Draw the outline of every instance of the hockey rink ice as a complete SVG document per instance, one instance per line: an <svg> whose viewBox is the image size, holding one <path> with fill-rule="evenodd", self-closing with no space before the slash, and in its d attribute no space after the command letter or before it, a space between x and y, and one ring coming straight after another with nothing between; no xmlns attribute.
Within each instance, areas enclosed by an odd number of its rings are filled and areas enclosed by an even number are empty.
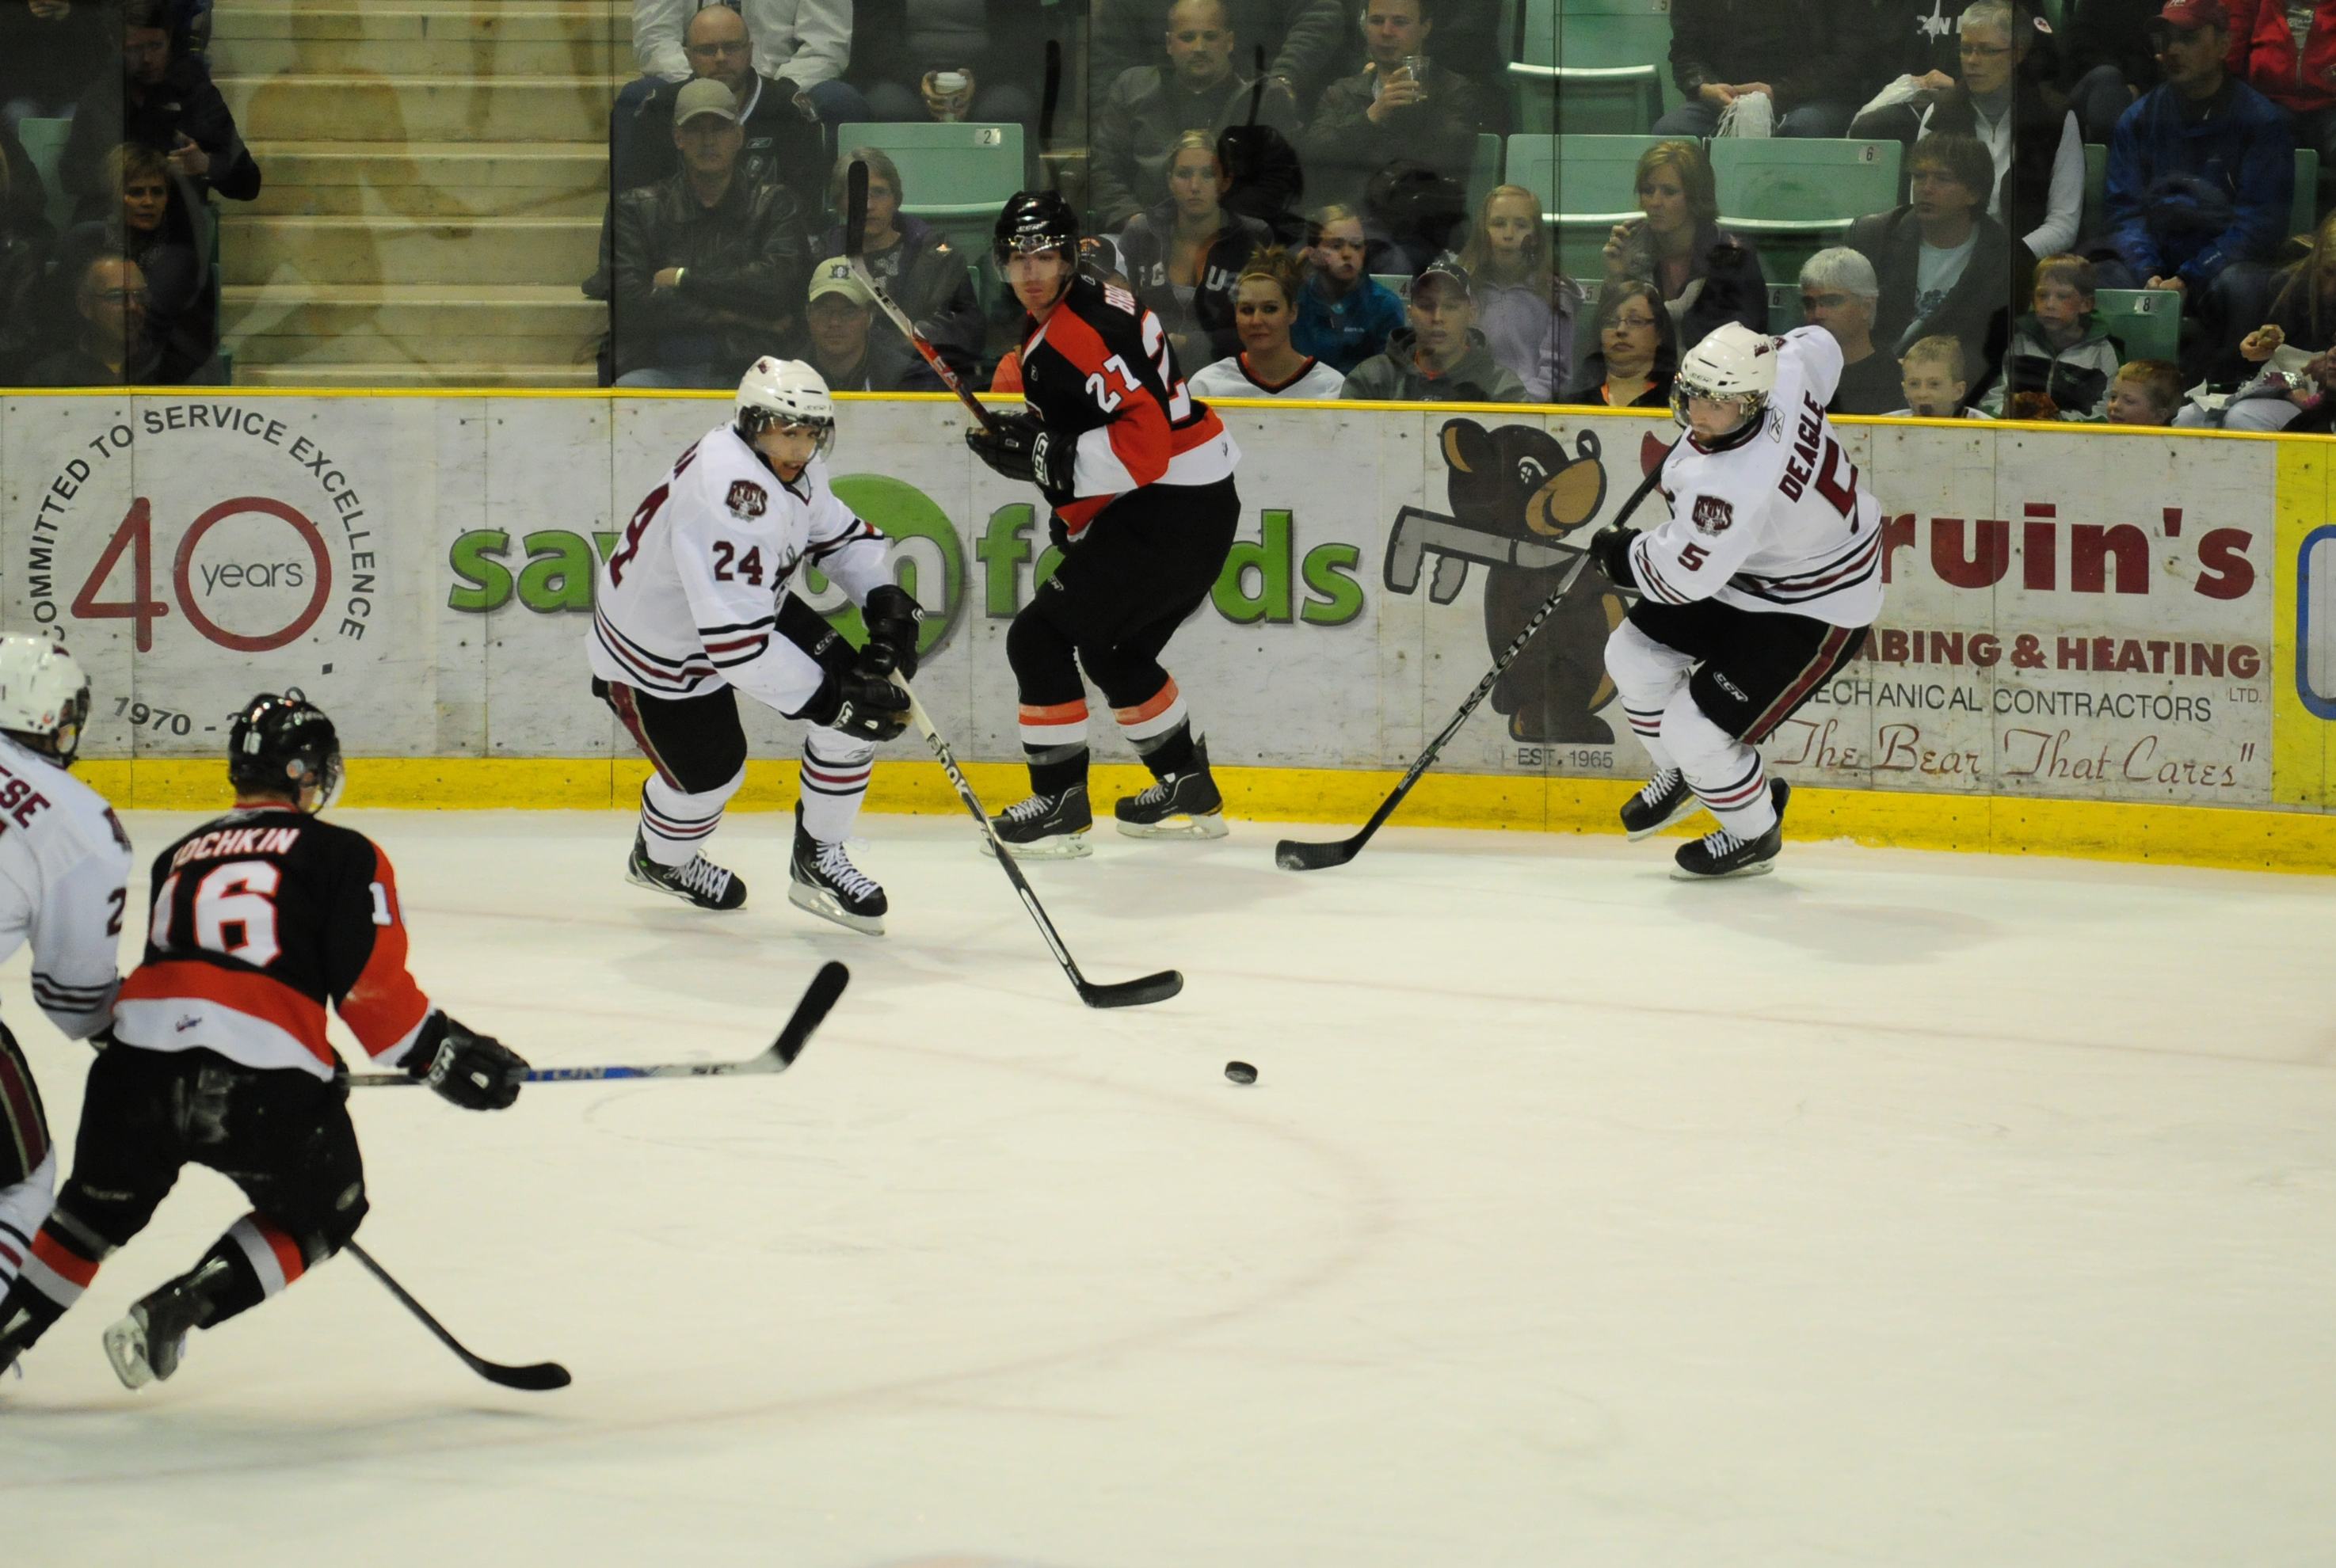
<svg viewBox="0 0 2336 1568"><path fill-rule="evenodd" d="M822 959L844 959L853 983L794 1070L778 1078L530 1087L507 1114L464 1115L420 1089L361 1092L374 1254L481 1355L568 1364L571 1389L514 1394L475 1379L346 1258L191 1346L176 1379L132 1397L112 1379L99 1331L242 1212L226 1182L198 1169L0 1392L0 1494L12 1564L754 1563L795 1568L1541 1568L1544 1565L2323 1564L2336 1559L2336 1021L2324 879L1788 844L1775 876L1714 886L1669 880L1670 840L1389 829L1349 866L1299 876L1272 866L1276 826L1241 823L1221 843L1144 845L1102 831L1093 859L1030 868L1075 956L1099 981L1179 966L1184 995L1151 1010L1085 1011L962 818L866 817L856 856L891 894L891 934L858 937L786 905L786 814L734 816L712 846L754 888L745 912L709 916L625 883L628 815L347 813L397 864L422 982L451 1012L546 1065L745 1057L766 1044ZM32 1007L21 955L0 988L68 1147L83 1061ZM195 818L141 813L125 961L135 959L148 857Z"/></svg>

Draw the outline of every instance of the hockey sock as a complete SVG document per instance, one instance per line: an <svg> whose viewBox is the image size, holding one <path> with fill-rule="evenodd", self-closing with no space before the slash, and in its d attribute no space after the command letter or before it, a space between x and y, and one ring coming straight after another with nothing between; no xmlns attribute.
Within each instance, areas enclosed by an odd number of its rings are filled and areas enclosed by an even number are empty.
<svg viewBox="0 0 2336 1568"><path fill-rule="evenodd" d="M711 789L687 793L667 783L661 776L652 774L644 783L641 799L641 832L650 859L661 866L676 866L689 863L717 827L727 802L744 784L745 775L743 766L731 779Z"/></svg>
<svg viewBox="0 0 2336 1568"><path fill-rule="evenodd" d="M1702 711L1689 690L1677 692L1662 716L1661 738L1675 756L1688 783L1724 828L1743 838L1757 837L1776 823L1762 759L1757 749L1728 733Z"/></svg>
<svg viewBox="0 0 2336 1568"><path fill-rule="evenodd" d="M1605 649L1606 670L1614 682L1634 735L1650 755L1654 773L1683 765L1667 740L1663 720L1672 702L1684 693L1695 663L1689 656L1647 636L1636 624L1626 618L1611 635Z"/></svg>
<svg viewBox="0 0 2336 1568"><path fill-rule="evenodd" d="M44 1152L40 1164L28 1177L0 1191L0 1291L15 1279L32 1248L33 1239L52 1208L56 1166L55 1151L52 1148Z"/></svg>
<svg viewBox="0 0 2336 1568"><path fill-rule="evenodd" d="M820 726L806 732L802 768L801 818L807 835L819 843L837 843L850 837L871 777L875 746Z"/></svg>
<svg viewBox="0 0 2336 1568"><path fill-rule="evenodd" d="M252 1308L303 1276L314 1253L326 1252L321 1243L305 1246L300 1238L254 1214L238 1220L218 1240L185 1278L200 1283L206 1304L200 1325L213 1326Z"/></svg>
<svg viewBox="0 0 2336 1568"><path fill-rule="evenodd" d="M1140 702L1114 709L1114 717L1123 733L1156 778L1189 769L1193 758L1193 740L1185 703L1173 677L1165 677L1157 691Z"/></svg>
<svg viewBox="0 0 2336 1568"><path fill-rule="evenodd" d="M1053 796L1085 780L1088 769L1087 704L1084 695L1070 702L1041 705L1024 702L1019 710L1018 731L1035 793Z"/></svg>
<svg viewBox="0 0 2336 1568"><path fill-rule="evenodd" d="M78 1301L95 1276L102 1261L115 1248L62 1208L52 1212L34 1236L17 1279L9 1288L5 1305L0 1305L0 1340L17 1346L29 1345Z"/></svg>

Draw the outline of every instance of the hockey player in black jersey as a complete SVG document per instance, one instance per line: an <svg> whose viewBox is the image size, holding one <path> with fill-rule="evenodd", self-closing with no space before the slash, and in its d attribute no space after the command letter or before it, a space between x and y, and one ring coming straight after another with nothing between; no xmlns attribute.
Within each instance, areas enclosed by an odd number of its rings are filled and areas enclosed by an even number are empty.
<svg viewBox="0 0 2336 1568"><path fill-rule="evenodd" d="M1017 856L1083 856L1093 818L1088 799L1087 701L1081 671L1100 688L1124 735L1151 769L1156 782L1114 808L1121 831L1138 837L1222 837L1222 800L1180 690L1159 659L1177 626L1206 599L1228 556L1241 513L1233 476L1240 452L1214 411L1190 395L1160 320L1124 290L1080 275L1077 220L1067 202L1053 192L1024 192L1007 204L996 227L996 257L1027 315L1019 352L1027 409L990 430L968 430L968 445L998 474L1036 483L1051 512L1050 535L1065 554L1057 571L1011 623L1007 651L1018 684L1020 733L1035 793L996 818L998 836Z"/></svg>
<svg viewBox="0 0 2336 1568"><path fill-rule="evenodd" d="M107 1357L129 1389L170 1377L184 1353L186 1336L251 1309L342 1248L367 1213L362 1162L346 1105L346 1073L324 1031L329 1003L375 1062L398 1065L464 1109L501 1109L514 1101L527 1063L494 1040L464 1028L432 1004L408 974L402 907L388 858L364 835L316 818L338 794L342 765L334 726L320 710L294 692L257 696L234 721L228 756L236 808L179 839L156 858L146 953L115 1002L112 1038L90 1069L71 1176L0 1307L0 1371L16 1360L82 1295L106 1256L142 1230L186 1164L202 1165L230 1177L254 1205L187 1273L144 1297L103 1334Z"/></svg>

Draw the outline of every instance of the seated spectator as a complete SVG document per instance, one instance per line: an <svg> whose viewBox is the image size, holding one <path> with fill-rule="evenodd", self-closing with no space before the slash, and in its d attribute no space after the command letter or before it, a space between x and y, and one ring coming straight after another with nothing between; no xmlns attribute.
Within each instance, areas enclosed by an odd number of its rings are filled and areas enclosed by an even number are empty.
<svg viewBox="0 0 2336 1568"><path fill-rule="evenodd" d="M1584 300L1581 287L1556 267L1540 199L1526 189L1504 184L1486 195L1460 259L1472 276L1478 320L1495 360L1520 376L1529 402L1550 402L1572 382L1575 325Z"/></svg>
<svg viewBox="0 0 2336 1568"><path fill-rule="evenodd" d="M146 329L145 281L136 263L119 254L100 254L87 259L73 285L78 326L72 343L42 359L28 373L24 384L38 387L92 387L154 384L160 354Z"/></svg>
<svg viewBox="0 0 2336 1568"><path fill-rule="evenodd" d="M1391 334L1405 324L1405 306L1399 297L1363 270L1367 246L1361 220L1350 208L1334 204L1319 209L1313 222L1315 239L1306 254L1307 272L1291 340L1295 348L1346 375L1365 361L1385 351Z"/></svg>
<svg viewBox="0 0 2336 1568"><path fill-rule="evenodd" d="M1168 163L1168 200L1131 220L1119 238L1121 267L1134 291L1167 329L1180 364L1202 365L1238 351L1240 340L1234 325L1233 286L1252 255L1272 240L1265 225L1227 212L1221 204L1226 182L1210 134L1195 130L1178 139Z"/></svg>
<svg viewBox="0 0 2336 1568"><path fill-rule="evenodd" d="M2102 410L2105 423L2158 427L2173 425L2183 401L2180 373L2171 362L2154 360L2128 361L2119 367L2105 399Z"/></svg>
<svg viewBox="0 0 2336 1568"><path fill-rule="evenodd" d="M1874 331L1886 351L1903 358L1916 340L1945 333L1962 343L1964 364L1991 368L2000 363L2009 336L2010 280L2009 236L1982 208L1994 181L1992 161L1986 149L1969 137L1942 133L1919 141L1908 158L1912 201L1889 212L1861 218L1852 225L1844 243L1864 256L1874 270L1882 292Z"/></svg>
<svg viewBox="0 0 2336 1568"><path fill-rule="evenodd" d="M1303 284L1299 262L1282 247L1270 247L1252 256L1236 282L1235 326L1241 347L1238 353L1206 365L1188 377L1188 388L1194 396L1208 400L1229 397L1280 399L1333 400L1339 397L1345 378L1338 371L1292 347L1291 335Z"/></svg>
<svg viewBox="0 0 2336 1568"><path fill-rule="evenodd" d="M1595 320L1599 344L1582 358L1572 384L1562 396L1562 403L1669 409L1678 362L1677 340L1671 316L1655 286L1641 280L1629 279L1608 284L1601 294Z"/></svg>
<svg viewBox="0 0 2336 1568"><path fill-rule="evenodd" d="M732 92L716 81L686 83L677 98L673 132L683 167L664 181L622 193L614 206L612 326L616 385L643 387L733 387L755 357L782 349L795 324L794 303L804 298L808 249L796 204L784 187L739 179L737 166L744 138Z"/></svg>
<svg viewBox="0 0 2336 1568"><path fill-rule="evenodd" d="M1517 402L1524 400L1522 380L1493 359L1481 331L1475 330L1470 276L1455 257L1446 255L1432 261L1414 277L1407 301L1407 326L1392 334L1387 352L1363 363L1346 381L1339 395L1346 400L1417 401L1442 402Z"/></svg>
<svg viewBox="0 0 2336 1568"><path fill-rule="evenodd" d="M1758 134L1841 137L1858 102L1855 81L1859 59L1874 27L1866 4L1815 0L1806 5L1778 5L1761 0L1672 0L1669 64L1684 102L1658 119L1652 131L1663 136L1709 137L1738 116L1751 112Z"/></svg>
<svg viewBox="0 0 2336 1568"><path fill-rule="evenodd" d="M99 0L0 0L0 125L26 117L63 118L74 112L76 89L103 67L120 46L120 27L112 10Z"/></svg>
<svg viewBox="0 0 2336 1568"><path fill-rule="evenodd" d="M820 263L813 271L806 308L808 350L805 357L833 392L941 391L941 383L905 339L891 328L871 336L876 311L875 299L843 256Z"/></svg>
<svg viewBox="0 0 2336 1568"><path fill-rule="evenodd" d="M29 207L15 199L17 171L7 160L0 158L0 386L16 384L34 356L42 315L34 300L54 241L54 231L37 205Z"/></svg>
<svg viewBox="0 0 2336 1568"><path fill-rule="evenodd" d="M2107 145L2111 140L2117 120L2141 96L2159 85L2163 79L2149 26L2159 15L2164 0L2067 0L2059 33L2060 61L2057 93L2078 116L2085 141Z"/></svg>
<svg viewBox="0 0 2336 1568"><path fill-rule="evenodd" d="M203 60L174 52L164 0L130 0L122 10L122 63L102 69L83 96L60 160L60 179L76 198L75 219L105 221L120 199L105 173L105 155L122 141L144 145L164 155L170 174L190 180L198 202L211 193L234 200L253 200L261 189L261 174Z"/></svg>
<svg viewBox="0 0 2336 1568"><path fill-rule="evenodd" d="M1267 77L1280 83L1300 104L1309 104L1347 61L1351 35L1347 0L1227 0L1228 24L1239 38L1242 73L1257 50L1265 52ZM1097 102L1125 71L1156 63L1159 37L1170 25L1171 0L1091 0L1091 40L1088 52L1090 97Z"/></svg>
<svg viewBox="0 0 2336 1568"><path fill-rule="evenodd" d="M2078 239L2085 172L2080 132L2074 114L2048 106L2043 91L2020 71L2038 36L2032 27L2017 26L2011 0L1973 0L1959 18L1961 77L1943 92L1933 92L1914 77L1902 77L1867 106L1850 127L1853 137L1886 137L1904 141L1947 132L1973 137L1990 151L1996 170L1986 211L2025 244L2032 259L2064 250Z"/></svg>
<svg viewBox="0 0 2336 1568"><path fill-rule="evenodd" d="M2225 57L2226 72L2287 111L2295 144L2316 150L2322 168L2336 166L2336 0L2223 0L2230 28Z"/></svg>
<svg viewBox="0 0 2336 1568"><path fill-rule="evenodd" d="M1990 416L2026 419L2086 419L2096 415L2124 354L2122 346L2096 317L2096 269L2081 256L2063 254L2045 257L2037 266L2031 295L2032 309L2015 322L2002 373L1981 404Z"/></svg>
<svg viewBox="0 0 2336 1568"><path fill-rule="evenodd" d="M818 117L810 100L786 78L763 75L754 68L746 21L728 5L716 4L695 13L686 23L685 51L696 80L716 81L732 93L744 131L740 165L749 183L777 182L788 187L802 210L810 211L818 198L829 161ZM672 175L678 161L672 130L675 103L683 83L658 82L631 110L612 121L611 190L621 191L656 183Z"/></svg>
<svg viewBox="0 0 2336 1568"><path fill-rule="evenodd" d="M1835 394L1827 405L1829 414L1883 415L1902 404L1900 368L1896 358L1877 349L1871 335L1879 305L1879 286L1873 266L1863 254L1843 246L1816 252L1803 266L1798 279L1806 324L1823 326L1841 346L1845 362Z"/></svg>
<svg viewBox="0 0 2336 1568"><path fill-rule="evenodd" d="M853 0L633 0L631 36L642 78L619 92L614 107L617 118L628 117L660 81L676 85L706 72L696 71L683 42L687 22L702 8L718 7L741 12L753 42L752 68L761 77L781 79L794 92L807 96L819 118L828 128L873 119L868 102L858 90L842 80L849 61L853 26Z"/></svg>
<svg viewBox="0 0 2336 1568"><path fill-rule="evenodd" d="M209 268L208 232L178 184L170 178L163 157L150 147L127 142L113 150L105 160L109 180L119 193L115 213L107 221L79 224L61 242L53 273L62 280L55 290L61 308L70 300L70 288L91 256L102 253L123 254L139 264L147 286L144 311L147 334L160 352L154 378L161 384L213 383L221 378L214 355L218 343L218 284Z"/></svg>
<svg viewBox="0 0 2336 1568"><path fill-rule="evenodd" d="M2175 424L2263 432L2295 427L2301 414L2318 408L2322 389L2317 377L2307 373L2336 346L2336 216L2321 222L2301 257L2275 272L2243 265L2227 269L2224 279L2236 320L2259 323L2209 363L2204 379L2212 392L2181 408Z"/></svg>
<svg viewBox="0 0 2336 1568"><path fill-rule="evenodd" d="M869 166L868 207L862 245L867 266L892 300L960 375L969 374L981 357L987 335L985 311L965 259L935 227L899 212L906 192L896 163L879 149L851 149L838 160L828 189L829 205L838 213L845 211L845 186L851 163L857 159ZM823 248L828 255L842 255L848 249L843 227L838 223L826 235Z"/></svg>
<svg viewBox="0 0 2336 1568"><path fill-rule="evenodd" d="M1878 85L1912 78L1916 89L1935 97L1945 93L1954 87L1960 64L1955 33L1943 13L1944 0L1876 0L1860 30L1862 47L1852 79L1861 96Z"/></svg>
<svg viewBox="0 0 2336 1568"><path fill-rule="evenodd" d="M1408 259L1398 269L1408 272L1443 248L1466 221L1465 193L1479 133L1485 130L1494 107L1484 88L1432 60L1435 8L1428 0L1366 0L1361 18L1368 63L1358 73L1329 86L1298 143L1310 189L1318 197L1361 209L1373 239Z"/></svg>
<svg viewBox="0 0 2336 1568"><path fill-rule="evenodd" d="M1608 285L1629 277L1655 284L1672 317L1679 349L1684 352L1723 321L1737 320L1757 333L1767 331L1767 286L1755 247L1747 240L1718 227L1718 204L1711 168L1698 142L1672 140L1648 148L1638 161L1635 189L1642 217L1614 227L1602 253Z"/></svg>
<svg viewBox="0 0 2336 1568"><path fill-rule="evenodd" d="M2166 80L2128 109L2117 124L2108 155L2105 203L2112 258L2100 264L2103 286L2168 288L2186 295L2185 316L2199 315L2208 286L2233 262L2267 260L2288 228L2292 187L2292 140L2284 114L2254 89L2228 78L2224 66L2229 30L2220 0L2168 0L2150 27Z"/></svg>
<svg viewBox="0 0 2336 1568"><path fill-rule="evenodd" d="M1901 360L1902 390L1906 406L1892 411L1892 417L1986 419L1984 411L1969 403L1970 382L1963 346L1957 337L1943 334L1920 339L1906 350Z"/></svg>
<svg viewBox="0 0 2336 1568"><path fill-rule="evenodd" d="M1165 198L1168 160L1181 136L1196 129L1216 133L1249 121L1254 101L1257 121L1289 135L1297 128L1297 107L1285 86L1269 82L1261 94L1235 66L1238 41L1224 0L1178 0L1168 11L1164 34L1165 62L1129 70L1110 82L1093 115L1093 144L1088 164L1090 204L1104 232L1115 232L1137 214Z"/></svg>
<svg viewBox="0 0 2336 1568"><path fill-rule="evenodd" d="M1039 110L1039 76L1046 42L1043 0L856 0L852 76L862 85L873 115L882 121L912 122L965 121L1035 126Z"/></svg>

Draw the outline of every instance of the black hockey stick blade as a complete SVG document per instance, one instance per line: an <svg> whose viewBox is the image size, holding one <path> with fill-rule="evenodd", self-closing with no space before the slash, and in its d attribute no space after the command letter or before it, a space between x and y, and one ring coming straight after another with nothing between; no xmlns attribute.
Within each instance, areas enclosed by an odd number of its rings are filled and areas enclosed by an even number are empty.
<svg viewBox="0 0 2336 1568"><path fill-rule="evenodd" d="M341 1249L353 1256L442 1342L479 1376L500 1386L528 1391L550 1391L569 1386L572 1380L570 1373L560 1363L546 1361L518 1367L488 1360L467 1349L357 1244L350 1240Z"/></svg>
<svg viewBox="0 0 2336 1568"><path fill-rule="evenodd" d="M1342 865L1353 859L1369 837L1366 832L1347 839L1327 842L1310 842L1290 839L1281 840L1277 844L1276 861L1278 866L1286 870L1304 871Z"/></svg>
<svg viewBox="0 0 2336 1568"><path fill-rule="evenodd" d="M1173 998L1181 992L1184 982L1182 973L1171 969L1127 982L1101 985L1081 980L1076 987L1080 999L1089 1007L1103 1009L1147 1005Z"/></svg>
<svg viewBox="0 0 2336 1568"><path fill-rule="evenodd" d="M847 172L846 218L843 230L846 259L856 260L864 255L865 229L867 214L869 173L865 160L854 159Z"/></svg>

